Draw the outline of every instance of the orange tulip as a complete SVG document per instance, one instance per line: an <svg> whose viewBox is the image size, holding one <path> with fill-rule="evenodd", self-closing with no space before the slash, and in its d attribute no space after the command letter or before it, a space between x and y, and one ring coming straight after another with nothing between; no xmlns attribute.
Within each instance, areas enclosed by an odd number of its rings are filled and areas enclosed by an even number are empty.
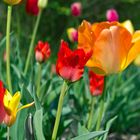
<svg viewBox="0 0 140 140"><path fill-rule="evenodd" d="M125 28L119 23L117 22L106 22L96 23L91 25L89 22L85 21L84 20L78 30L78 48L82 48L86 51L92 50L93 53L86 65L92 68L95 73L103 75L106 75L123 71L136 57L140 51L140 31L136 31L133 35Z"/></svg>

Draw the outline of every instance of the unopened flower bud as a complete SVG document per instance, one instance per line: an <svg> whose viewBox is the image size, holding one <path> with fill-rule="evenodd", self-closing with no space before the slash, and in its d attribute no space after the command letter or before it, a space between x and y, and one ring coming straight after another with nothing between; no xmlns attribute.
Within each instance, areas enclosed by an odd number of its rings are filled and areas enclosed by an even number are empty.
<svg viewBox="0 0 140 140"><path fill-rule="evenodd" d="M73 16L80 16L81 14L82 9L82 5L81 2L74 2L71 6L71 12Z"/></svg>
<svg viewBox="0 0 140 140"><path fill-rule="evenodd" d="M74 28L68 28L67 30L67 34L70 41L73 42L77 42L78 40L78 31Z"/></svg>
<svg viewBox="0 0 140 140"><path fill-rule="evenodd" d="M111 22L116 21L120 20L119 19L119 16L116 10L114 9L109 9L108 11L107 9L106 16L107 20Z"/></svg>
<svg viewBox="0 0 140 140"><path fill-rule="evenodd" d="M38 0L38 7L42 9L46 7L48 2L48 0Z"/></svg>
<svg viewBox="0 0 140 140"><path fill-rule="evenodd" d="M48 42L45 42L39 41L35 49L35 57L37 62L41 63L47 60L50 56L51 51L50 48L50 44L49 46Z"/></svg>

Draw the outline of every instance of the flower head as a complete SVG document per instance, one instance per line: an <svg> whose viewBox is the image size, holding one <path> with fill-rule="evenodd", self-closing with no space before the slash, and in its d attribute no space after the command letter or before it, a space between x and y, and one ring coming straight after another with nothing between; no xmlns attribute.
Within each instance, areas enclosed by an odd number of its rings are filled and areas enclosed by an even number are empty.
<svg viewBox="0 0 140 140"><path fill-rule="evenodd" d="M31 14L32 15L38 15L39 11L38 2L38 0L26 0L26 9L27 13Z"/></svg>
<svg viewBox="0 0 140 140"><path fill-rule="evenodd" d="M41 63L45 61L49 58L51 53L50 46L48 43L49 42L45 42L39 41L35 49L35 57L37 62Z"/></svg>
<svg viewBox="0 0 140 140"><path fill-rule="evenodd" d="M74 2L71 6L71 12L73 16L80 16L81 14L82 6L81 2Z"/></svg>
<svg viewBox="0 0 140 140"><path fill-rule="evenodd" d="M70 82L74 82L78 80L82 77L84 71L84 67L86 63L90 57L91 56L91 52L90 52L86 54L83 49L78 49L73 51L69 49L68 44L66 42L62 41L61 40L61 44L60 49L58 53L58 57L56 65L56 70L57 74L58 74L64 79L69 81Z"/></svg>
<svg viewBox="0 0 140 140"><path fill-rule="evenodd" d="M118 21L119 17L119 16L116 10L114 9L109 9L108 11L107 9L106 16L107 20L111 22L116 21Z"/></svg>
<svg viewBox="0 0 140 140"><path fill-rule="evenodd" d="M71 42L77 42L78 40L78 31L74 28L68 28L67 31L68 37Z"/></svg>
<svg viewBox="0 0 140 140"><path fill-rule="evenodd" d="M10 5L15 5L19 4L22 0L5 0L3 1Z"/></svg>
<svg viewBox="0 0 140 140"><path fill-rule="evenodd" d="M0 81L0 111L1 109L0 114L0 123L4 122L2 123L4 123L8 126L10 126L15 122L18 111L19 111L25 108L32 106L34 103L35 102L19 107L20 103L21 96L20 92L16 92L13 97L11 94L7 91L9 90L4 89L2 81Z"/></svg>
<svg viewBox="0 0 140 140"><path fill-rule="evenodd" d="M78 33L78 48L82 48L86 51L92 50L93 52L92 56L86 65L89 67L92 67L92 69L95 73L99 74L106 75L114 73L117 73L124 70L136 57L140 52L140 31L136 31L133 35L125 28L119 23L117 22L106 22L96 23L92 25L88 22L87 21L83 21L83 22L79 28Z"/></svg>
<svg viewBox="0 0 140 140"><path fill-rule="evenodd" d="M101 94L103 93L104 85L104 76L99 75L95 74L91 69L89 72L89 80L90 92L92 96L102 95Z"/></svg>

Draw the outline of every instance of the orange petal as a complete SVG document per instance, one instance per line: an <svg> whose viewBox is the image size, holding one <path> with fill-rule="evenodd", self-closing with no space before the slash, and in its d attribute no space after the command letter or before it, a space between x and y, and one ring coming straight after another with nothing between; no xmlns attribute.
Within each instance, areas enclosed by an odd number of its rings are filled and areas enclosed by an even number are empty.
<svg viewBox="0 0 140 140"><path fill-rule="evenodd" d="M78 29L78 48L82 48L87 52L91 50L92 46L93 46L95 41L95 37L94 33L93 33L91 28L92 28L90 23L84 20L81 25Z"/></svg>
<svg viewBox="0 0 140 140"><path fill-rule="evenodd" d="M103 70L104 70L106 74L115 73L121 71L124 64L125 64L127 55L131 46L131 34L124 28L120 26L111 26L109 29L105 29L102 31L97 39L93 48L93 60L97 60L92 62L92 67L101 66L97 68Z"/></svg>
<svg viewBox="0 0 140 140"><path fill-rule="evenodd" d="M118 25L120 23L116 22L103 22L99 23L98 24L96 23L92 24L92 30L93 30L96 37L98 37L102 30L107 29L108 29L112 26L114 25Z"/></svg>

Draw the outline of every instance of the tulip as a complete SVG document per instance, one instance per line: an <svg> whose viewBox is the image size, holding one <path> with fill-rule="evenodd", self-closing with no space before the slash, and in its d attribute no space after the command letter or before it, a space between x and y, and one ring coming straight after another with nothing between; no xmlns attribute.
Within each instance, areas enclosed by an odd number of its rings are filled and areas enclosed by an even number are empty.
<svg viewBox="0 0 140 140"><path fill-rule="evenodd" d="M44 42L44 43L41 41L39 41L35 49L35 57L37 62L41 63L45 61L49 58L51 53L50 46L48 43L49 42Z"/></svg>
<svg viewBox="0 0 140 140"><path fill-rule="evenodd" d="M74 16L80 16L81 14L82 6L81 2L74 2L71 6L71 14Z"/></svg>
<svg viewBox="0 0 140 140"><path fill-rule="evenodd" d="M58 53L58 57L56 65L56 71L58 75L59 75L64 79L70 82L74 82L78 80L82 77L84 71L84 67L86 63L90 57L91 56L91 52L89 52L86 54L83 49L78 49L73 51L69 49L69 47L67 43L63 41L61 41L60 49Z"/></svg>
<svg viewBox="0 0 140 140"><path fill-rule="evenodd" d="M123 71L136 57L140 52L140 31L136 31L133 35L125 28L119 23L117 22L105 22L97 23L92 25L88 22L84 20L78 30L78 48L83 48L86 52L90 50L94 51L93 52L92 56L88 62L85 64L89 67L92 67L92 69L95 73L105 75L116 73Z"/></svg>
<svg viewBox="0 0 140 140"><path fill-rule="evenodd" d="M38 0L26 0L26 9L27 13L31 14L32 15L36 15L34 16L38 15L39 11L38 2Z"/></svg>
<svg viewBox="0 0 140 140"><path fill-rule="evenodd" d="M74 28L68 28L67 31L68 37L71 42L77 42L78 40L78 31Z"/></svg>
<svg viewBox="0 0 140 140"><path fill-rule="evenodd" d="M41 9L45 8L47 6L48 0L38 0L38 7Z"/></svg>
<svg viewBox="0 0 140 140"><path fill-rule="evenodd" d="M34 103L35 102L19 107L21 96L20 92L16 92L13 97L12 95L11 95L8 90L3 87L3 84L1 80L0 82L0 110L1 108L0 115L0 123L2 123L2 122L6 124L8 126L9 126L13 125L16 119L17 113L21 110L25 108L27 108L33 105Z"/></svg>
<svg viewBox="0 0 140 140"><path fill-rule="evenodd" d="M108 11L107 9L106 16L107 20L111 22L116 21L118 21L119 17L119 16L116 10L114 9L109 9Z"/></svg>
<svg viewBox="0 0 140 140"><path fill-rule="evenodd" d="M95 74L91 69L89 72L89 80L90 92L92 96L97 96L102 94L103 93L104 85L104 76L99 75Z"/></svg>
<svg viewBox="0 0 140 140"><path fill-rule="evenodd" d="M19 4L22 0L5 0L3 1L10 5L15 5Z"/></svg>

